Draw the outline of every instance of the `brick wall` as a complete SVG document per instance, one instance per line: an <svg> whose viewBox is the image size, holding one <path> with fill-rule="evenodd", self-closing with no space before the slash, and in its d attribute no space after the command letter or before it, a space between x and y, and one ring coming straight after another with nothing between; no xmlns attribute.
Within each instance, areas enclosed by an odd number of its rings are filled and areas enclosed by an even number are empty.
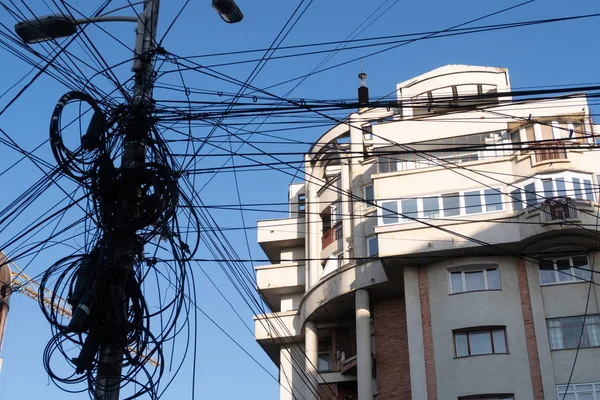
<svg viewBox="0 0 600 400"><path fill-rule="evenodd" d="M408 341L406 321L406 311L404 298L395 298L376 302L373 307L373 316L375 332L376 360L376 365L378 396L378 400L411 400L410 371L408 348Z"/></svg>
<svg viewBox="0 0 600 400"><path fill-rule="evenodd" d="M534 326L531 304L526 265L525 261L521 259L517 259L517 274L524 322L526 342L530 367L534 400L543 400L544 396L539 359L537 348L537 343Z"/></svg>
<svg viewBox="0 0 600 400"><path fill-rule="evenodd" d="M431 321L431 311L429 297L427 267L421 266L418 271L419 294L420 300L423 335L423 340L427 389L427 394L428 400L437 400L437 390L435 364L433 344L433 339Z"/></svg>

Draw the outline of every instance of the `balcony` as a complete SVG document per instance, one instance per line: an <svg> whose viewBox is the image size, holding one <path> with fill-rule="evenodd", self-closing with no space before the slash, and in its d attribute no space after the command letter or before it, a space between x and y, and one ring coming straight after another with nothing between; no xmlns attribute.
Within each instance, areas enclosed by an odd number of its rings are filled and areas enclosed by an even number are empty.
<svg viewBox="0 0 600 400"><path fill-rule="evenodd" d="M255 326L255 337L257 341L269 343L275 341L275 343L279 343L283 340L294 341L300 339L302 335L297 316L297 311L293 311L279 312L256 315L254 316Z"/></svg>
<svg viewBox="0 0 600 400"><path fill-rule="evenodd" d="M542 214L542 220L547 223L554 222L564 222L564 220L577 219L578 215L577 209L575 206L575 202L573 199L566 197L557 197L559 198L547 199L541 204Z"/></svg>
<svg viewBox="0 0 600 400"><path fill-rule="evenodd" d="M262 266L255 267L257 283L257 287L272 305L278 304L282 295L304 291L305 283L305 267L304 263L292 262L285 262L285 263Z"/></svg>
<svg viewBox="0 0 600 400"><path fill-rule="evenodd" d="M331 244L342 238L342 224L343 223L339 222L324 233L322 237L322 248L323 250L329 246Z"/></svg>
<svg viewBox="0 0 600 400"><path fill-rule="evenodd" d="M282 219L275 219L258 221L257 232L257 241L267 256L271 261L277 262L280 257L280 249L286 247L299 247L304 246L305 234L305 218L284 218Z"/></svg>
<svg viewBox="0 0 600 400"><path fill-rule="evenodd" d="M547 161L556 160L567 160L567 155L566 150L564 144L560 142L555 142L553 143L546 143L540 144L538 149L535 150L536 163Z"/></svg>

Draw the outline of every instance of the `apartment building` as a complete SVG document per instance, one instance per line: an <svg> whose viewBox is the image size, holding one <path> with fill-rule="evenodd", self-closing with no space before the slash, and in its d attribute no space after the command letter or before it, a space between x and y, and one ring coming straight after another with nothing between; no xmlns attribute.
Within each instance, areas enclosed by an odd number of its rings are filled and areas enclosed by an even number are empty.
<svg viewBox="0 0 600 400"><path fill-rule="evenodd" d="M258 288L274 312L255 316L255 337L280 370L280 399L394 400L399 399L437 400L478 399L551 400L600 400L600 288L590 282L599 246L597 205L600 164L585 94L525 100L512 90L506 68L448 65L397 84L397 102L381 108L362 108L319 137L305 157L305 182L289 186L289 218L258 221L258 242L272 264L256 267ZM367 88L360 88L363 104Z"/></svg>

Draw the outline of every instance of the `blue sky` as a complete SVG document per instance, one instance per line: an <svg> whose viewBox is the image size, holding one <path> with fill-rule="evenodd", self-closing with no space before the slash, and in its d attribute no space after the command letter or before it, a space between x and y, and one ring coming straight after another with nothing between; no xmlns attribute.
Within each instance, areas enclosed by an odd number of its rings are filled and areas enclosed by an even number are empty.
<svg viewBox="0 0 600 400"><path fill-rule="evenodd" d="M599 54L597 48L598 17L577 21L462 36L419 41L370 57L374 49L356 49L341 52L325 63L325 67L353 60L333 69L313 75L301 83L290 96L299 99L353 99L357 92L361 56L372 98L389 94L397 83L446 64L464 64L508 67L513 88L542 87L598 83ZM359 38L443 30L519 3L466 0L387 1L330 0L301 3L306 11L282 42L284 46L346 39L372 13L387 9L376 21L363 25ZM300 1L238 1L246 19L236 25L224 24L205 1L191 1L165 38L162 46L173 55L190 56L269 47ZM277 383L202 315L198 315L196 369L193 375L193 355L189 355L182 370L166 393L165 398L191 398L193 380L196 398L277 399L279 390ZM0 376L0 399L31 398L63 399L70 397L51 384L42 366L43 350L50 337L50 329L36 303L22 294L13 296L2 354L4 364ZM35 154L47 161L54 163L47 140L50 116L58 98L69 89L51 77L42 75L0 118L0 126L19 146L30 151L45 142ZM278 370L255 342L248 329L253 327L251 312L215 263L202 263L202 267L242 316L241 322L196 265L194 271L198 305L273 374ZM197 176L196 187L205 186L200 193L205 204L238 204L238 193L242 204L286 202L290 176L276 171L262 170L237 174L221 173L212 179L207 175ZM600 12L597 0L536 0L515 9L477 22L469 26L561 17ZM279 96L285 96L295 84L273 85L308 73L325 58L325 54L270 60L251 83ZM133 25L124 23L108 23L102 26L113 38L96 26L85 31L110 65L131 58L131 51L116 40L128 45L133 43ZM33 77L30 66L0 45L2 79L0 85L0 109ZM1 210L43 175L30 161L26 160L0 177L3 190L0 199ZM7 243L25 223L37 220L41 214L65 198L60 190L50 189L20 215L16 223L0 230L0 243ZM44 251L35 259L27 258L18 263L33 277L71 251L69 245L82 245L80 236ZM227 236L241 258L264 259L256 241L256 231L248 228L249 255L243 230L227 231ZM229 93L237 91L238 87L206 75L189 71L182 75L186 86ZM303 125L263 125L282 130L271 135L307 143L320 136L326 128L307 128L284 132L286 127ZM254 135L255 145L264 152L307 150L306 144L274 143L269 136ZM184 4L183 0L163 1L159 21L159 37L166 30ZM210 210L219 227L242 228L241 213L234 210ZM218 71L242 81L246 80L257 63L213 67ZM284 207L265 207L280 212L244 211L243 217L247 226L256 226L256 220L283 217ZM205 65L260 58L261 52L250 55L207 57L194 59ZM58 10L54 2L26 1L31 11L39 16ZM0 171L20 157L14 150L0 143ZM101 2L72 1L71 6L88 16ZM14 17L0 8L0 30L4 33L16 22ZM154 95L159 101L183 97L183 93L157 89ZM218 166L225 158L205 158L199 161L195 168ZM159 78L160 84L181 84L182 80L175 72ZM130 77L130 63L115 69L115 75L123 82ZM91 81L104 90L114 90L114 85L105 78L96 77ZM73 42L73 52L85 60L91 60L78 42ZM46 55L53 49L52 45L34 45L35 49ZM192 95L198 101L219 101L216 96ZM199 136L207 135L208 128L198 126L192 134ZM109 9L128 4L119 0L112 3ZM201 248L199 255L210 259L207 248ZM17 245L5 249L9 255L18 251ZM82 74L90 78L89 69L81 65ZM23 3L14 3L30 17ZM245 145L240 152L257 152ZM248 160L238 158L236 164L247 164ZM301 160L299 154L286 160ZM74 211L67 218L75 218L78 212ZM163 71L175 68L163 65ZM290 53L282 50L274 55ZM215 135L225 135L221 129Z"/></svg>

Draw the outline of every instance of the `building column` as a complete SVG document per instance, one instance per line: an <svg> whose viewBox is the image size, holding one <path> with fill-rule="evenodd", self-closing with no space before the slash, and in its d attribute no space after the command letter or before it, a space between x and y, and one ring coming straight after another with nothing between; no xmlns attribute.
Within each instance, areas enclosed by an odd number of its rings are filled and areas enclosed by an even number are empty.
<svg viewBox="0 0 600 400"><path fill-rule="evenodd" d="M349 199L351 203L352 222L353 250L351 254L355 258L367 257L367 251L365 229L365 219L364 215L365 209L365 203L354 198L354 195L363 198L364 194L363 189L363 175L364 171L361 165L363 159L360 155L364 149L363 139L364 134L360 125L360 115L356 114L351 114L350 119L351 157L349 161L350 167L350 175L349 179L352 192L353 198Z"/></svg>
<svg viewBox="0 0 600 400"><path fill-rule="evenodd" d="M343 158L341 161L341 175L340 179L341 187L341 195L342 221L342 250L344 261L352 259L351 251L352 245L353 228L352 223L352 191L349 161Z"/></svg>
<svg viewBox="0 0 600 400"><path fill-rule="evenodd" d="M314 182L312 178L309 178L306 187L306 228L305 232L306 242L306 265L306 292L319 281L322 273L322 267L320 262L321 252L321 245L320 240L321 236L318 194L319 186Z"/></svg>
<svg viewBox="0 0 600 400"><path fill-rule="evenodd" d="M317 374L318 358L318 346L317 327L315 322L307 321L305 324L305 353L306 357L305 361L306 371L307 389L305 393L304 399L309 400L317 400L318 386Z"/></svg>
<svg viewBox="0 0 600 400"><path fill-rule="evenodd" d="M355 294L356 316L356 337L357 359L357 372L358 400L373 400L372 366L371 331L370 317L369 294L367 290L363 289L358 289Z"/></svg>

